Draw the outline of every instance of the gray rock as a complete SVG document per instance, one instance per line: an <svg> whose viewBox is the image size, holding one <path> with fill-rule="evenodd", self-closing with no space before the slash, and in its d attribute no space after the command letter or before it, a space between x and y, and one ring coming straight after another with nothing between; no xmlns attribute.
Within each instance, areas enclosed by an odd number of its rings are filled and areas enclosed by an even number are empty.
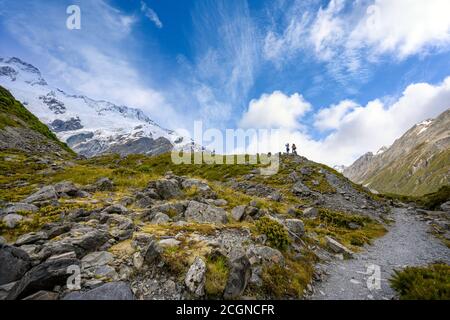
<svg viewBox="0 0 450 320"><path fill-rule="evenodd" d="M22 212L34 212L38 211L38 207L32 204L26 203L14 203L7 206L4 211L5 214L19 213Z"/></svg>
<svg viewBox="0 0 450 320"><path fill-rule="evenodd" d="M167 223L171 220L169 216L161 212L157 212L151 221L152 223L157 224L162 224Z"/></svg>
<svg viewBox="0 0 450 320"><path fill-rule="evenodd" d="M58 260L45 262L38 265L27 272L16 284L9 293L6 299L11 300L19 299L28 296L33 293L42 290L52 290L57 285L65 285L67 278L71 275L67 271L69 266L79 266L79 260L75 259L60 259Z"/></svg>
<svg viewBox="0 0 450 320"><path fill-rule="evenodd" d="M105 178L101 178L95 182L95 189L99 191L113 191L114 189L114 184L109 178L103 177Z"/></svg>
<svg viewBox="0 0 450 320"><path fill-rule="evenodd" d="M267 264L271 265L275 264L284 266L285 262L284 256L282 254L279 250L266 246L257 245L255 246L250 246L247 250L246 255L247 255L252 266L256 264L257 265L263 265L261 264L267 265Z"/></svg>
<svg viewBox="0 0 450 320"><path fill-rule="evenodd" d="M200 297L204 295L205 293L206 269L206 265L202 258L197 256L187 272L185 279L185 284L189 291L195 295L195 296Z"/></svg>
<svg viewBox="0 0 450 320"><path fill-rule="evenodd" d="M305 231L304 222L298 219L286 219L285 221L285 225L292 236L293 233L294 237L301 237L304 235Z"/></svg>
<svg viewBox="0 0 450 320"><path fill-rule="evenodd" d="M292 188L292 192L294 195L303 196L307 196L311 194L311 192L309 188L300 181L299 181L295 183Z"/></svg>
<svg viewBox="0 0 450 320"><path fill-rule="evenodd" d="M114 204L110 206L109 206L102 211L111 214L117 213L118 214L124 214L128 212L128 209L122 205L120 204Z"/></svg>
<svg viewBox="0 0 450 320"><path fill-rule="evenodd" d="M24 250L4 244L0 244L0 285L12 282L20 279L31 267L31 261L29 256Z"/></svg>
<svg viewBox="0 0 450 320"><path fill-rule="evenodd" d="M72 197L78 196L79 190L72 182L68 181L63 181L54 185L54 188L59 197L60 196L66 195Z"/></svg>
<svg viewBox="0 0 450 320"><path fill-rule="evenodd" d="M318 217L319 213L318 209L313 207L310 207L303 210L303 216L307 218L314 218Z"/></svg>
<svg viewBox="0 0 450 320"><path fill-rule="evenodd" d="M51 200L57 200L58 197L55 188L52 186L45 186L25 199L24 202L29 203Z"/></svg>
<svg viewBox="0 0 450 320"><path fill-rule="evenodd" d="M33 232L25 234L24 234L17 239L15 243L16 246L21 246L27 244L31 244L36 242L40 240L44 240L47 239L47 235L46 233L41 231L42 232Z"/></svg>
<svg viewBox="0 0 450 320"><path fill-rule="evenodd" d="M440 209L443 211L448 212L450 212L450 201L448 201L440 205Z"/></svg>
<svg viewBox="0 0 450 320"><path fill-rule="evenodd" d="M151 239L147 246L143 249L142 254L144 261L148 264L153 264L160 256L162 252L162 249L157 242L153 239Z"/></svg>
<svg viewBox="0 0 450 320"><path fill-rule="evenodd" d="M166 200L179 197L183 194L182 193L177 180L173 179L160 179L155 182L155 187L156 191L161 198L165 200Z"/></svg>
<svg viewBox="0 0 450 320"><path fill-rule="evenodd" d="M50 257L46 260L47 262L54 261L62 259L76 259L76 253L73 251L69 252L63 253L62 254L54 255Z"/></svg>
<svg viewBox="0 0 450 320"><path fill-rule="evenodd" d="M163 248L174 247L178 247L181 242L180 241L173 238L168 238L170 239L165 239L161 240L158 242L159 246Z"/></svg>
<svg viewBox="0 0 450 320"><path fill-rule="evenodd" d="M245 255L232 261L229 275L226 286L224 292L224 299L235 299L240 297L243 293L246 287L251 276L251 271L249 259Z"/></svg>
<svg viewBox="0 0 450 320"><path fill-rule="evenodd" d="M128 239L132 236L134 230L134 226L133 222L130 218L120 215L114 214L109 215L106 223L109 228L109 234L114 238L120 241Z"/></svg>
<svg viewBox="0 0 450 320"><path fill-rule="evenodd" d="M66 295L62 300L135 300L134 295L129 284L122 281L112 282L104 284L98 287L88 291L82 292L72 292Z"/></svg>
<svg viewBox="0 0 450 320"><path fill-rule="evenodd" d="M228 217L227 219L226 211L222 208L217 207L195 201L190 201L188 206L185 212L185 217L187 221L192 221L202 223L220 223L224 224L228 222Z"/></svg>
<svg viewBox="0 0 450 320"><path fill-rule="evenodd" d="M93 252L88 254L81 259L81 264L84 269L99 266L105 265L113 261L113 259L114 259L112 254L106 251L99 251L97 252Z"/></svg>
<svg viewBox="0 0 450 320"><path fill-rule="evenodd" d="M23 300L58 300L59 294L56 292L41 290L29 296L24 298Z"/></svg>
<svg viewBox="0 0 450 320"><path fill-rule="evenodd" d="M7 243L6 239L4 237L0 236L0 245L5 244Z"/></svg>
<svg viewBox="0 0 450 320"><path fill-rule="evenodd" d="M342 254L348 257L352 257L353 256L353 252L351 251L343 245L334 239L328 236L325 237L326 241L327 247L335 253Z"/></svg>
<svg viewBox="0 0 450 320"><path fill-rule="evenodd" d="M15 228L20 221L23 220L23 216L16 214L9 214L3 217L3 223L9 228Z"/></svg>
<svg viewBox="0 0 450 320"><path fill-rule="evenodd" d="M232 209L231 214L232 218L237 221L241 221L244 215L246 210L246 206L245 205L241 205Z"/></svg>

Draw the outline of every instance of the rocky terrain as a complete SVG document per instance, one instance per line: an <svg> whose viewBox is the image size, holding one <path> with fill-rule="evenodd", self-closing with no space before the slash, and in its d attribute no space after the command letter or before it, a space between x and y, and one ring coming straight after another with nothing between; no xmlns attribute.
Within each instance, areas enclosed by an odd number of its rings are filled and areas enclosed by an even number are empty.
<svg viewBox="0 0 450 320"><path fill-rule="evenodd" d="M299 156L282 154L278 173L270 176L261 174L261 166L248 163L232 165L174 165L168 153L156 156L111 154L89 158L79 158L3 89L1 133L7 136L0 148L0 299L69 299L302 299L317 293L317 282L328 282L323 266L357 257L379 238L392 244L398 240L398 233L386 234L395 220L400 223L396 206L403 207L402 203L372 193L367 189L350 181L335 170ZM411 204L410 213L423 218L421 222L436 242L446 243L450 232L448 217L450 206L449 202L440 204L440 211L424 211ZM448 260L448 252L435 249L432 258ZM32 132L33 138L19 131L15 138L7 135L11 129Z"/></svg>
<svg viewBox="0 0 450 320"><path fill-rule="evenodd" d="M450 110L447 110L435 119L430 119L414 126L388 148L384 147L374 155L370 152L362 156L351 165L343 170L343 174L351 180L383 193L391 193L407 195L421 195L437 191L441 186L450 185Z"/></svg>

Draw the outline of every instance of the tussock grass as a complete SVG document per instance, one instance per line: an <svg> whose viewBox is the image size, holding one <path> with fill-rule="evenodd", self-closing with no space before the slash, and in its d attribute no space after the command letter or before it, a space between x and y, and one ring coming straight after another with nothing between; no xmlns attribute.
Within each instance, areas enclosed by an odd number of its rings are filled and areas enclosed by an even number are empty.
<svg viewBox="0 0 450 320"><path fill-rule="evenodd" d="M450 266L445 264L441 264L432 264L426 267L408 267L400 271L396 270L390 281L391 285L397 292L401 300L450 300Z"/></svg>

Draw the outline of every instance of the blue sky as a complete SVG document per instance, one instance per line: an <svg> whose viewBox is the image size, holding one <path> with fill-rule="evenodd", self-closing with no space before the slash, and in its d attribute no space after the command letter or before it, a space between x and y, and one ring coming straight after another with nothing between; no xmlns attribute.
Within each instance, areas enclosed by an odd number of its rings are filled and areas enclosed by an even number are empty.
<svg viewBox="0 0 450 320"><path fill-rule="evenodd" d="M361 154L391 143L413 124L435 116L449 107L450 65L450 6L448 0L361 0L357 1L329 0L318 1L208 0L120 0L62 1L0 0L0 56L19 56L38 67L51 84L69 91L141 108L164 127L192 129L193 120L202 120L208 128L281 128L283 140L297 142L308 157L331 164L348 164ZM67 16L66 9L71 3L81 7L81 30L68 30L65 26Z"/></svg>

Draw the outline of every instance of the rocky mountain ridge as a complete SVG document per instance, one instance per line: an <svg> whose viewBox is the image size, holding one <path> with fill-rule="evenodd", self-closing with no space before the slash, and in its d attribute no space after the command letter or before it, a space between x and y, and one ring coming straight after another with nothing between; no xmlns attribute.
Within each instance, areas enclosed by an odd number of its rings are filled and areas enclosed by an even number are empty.
<svg viewBox="0 0 450 320"><path fill-rule="evenodd" d="M152 154L158 154L170 151L174 149L191 149L198 150L202 149L189 138L180 136L173 131L161 127L152 120L140 109L116 105L110 102L95 100L82 95L72 95L50 85L43 77L38 68L17 58L0 58L0 84L12 92L16 98L20 101L55 133L59 139L66 143L79 154L89 157L104 153L118 153L124 155L135 153Z"/></svg>
<svg viewBox="0 0 450 320"><path fill-rule="evenodd" d="M384 148L375 154L366 153L343 171L344 175L355 182L384 193L393 193L409 195L419 195L434 192L442 186L450 185L450 109L433 119L426 120L414 126L388 148Z"/></svg>

